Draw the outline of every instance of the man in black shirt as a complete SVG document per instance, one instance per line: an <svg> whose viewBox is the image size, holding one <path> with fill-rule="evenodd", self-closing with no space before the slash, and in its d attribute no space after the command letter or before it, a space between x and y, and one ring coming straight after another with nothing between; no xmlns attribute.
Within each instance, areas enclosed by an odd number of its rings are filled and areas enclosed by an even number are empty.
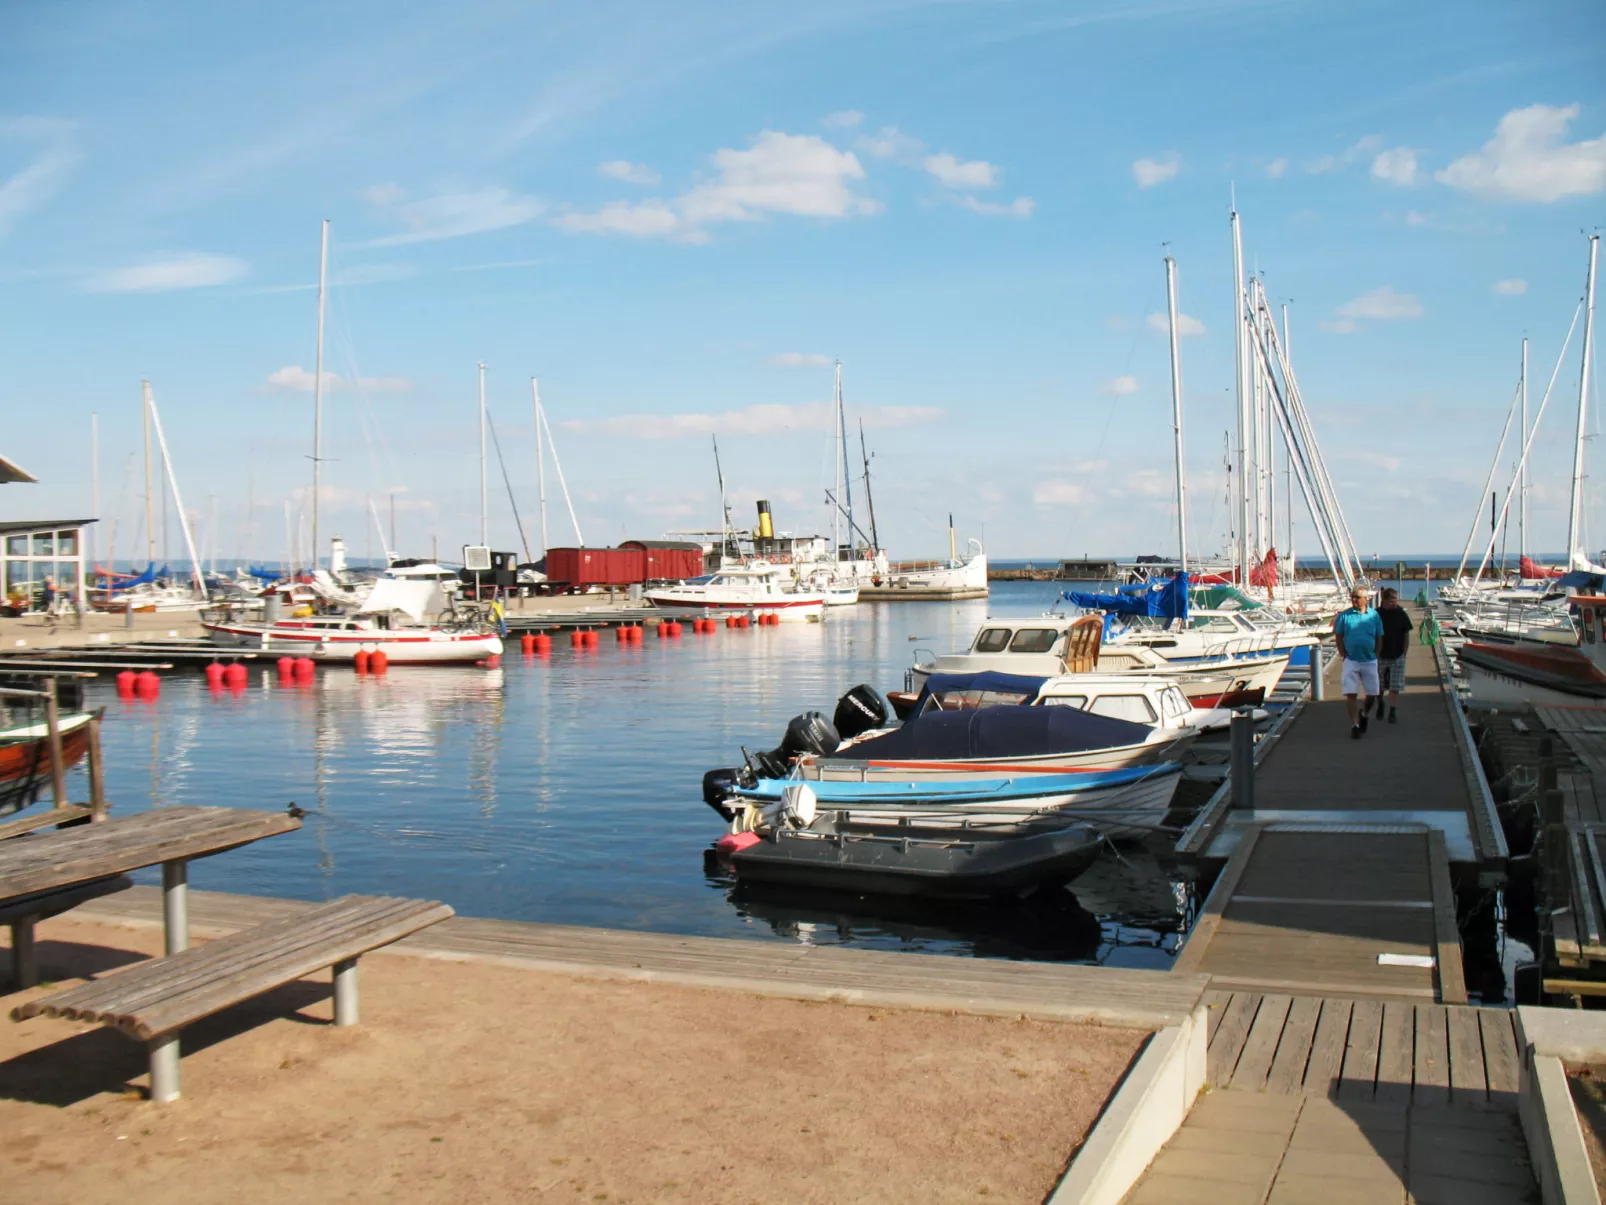
<svg viewBox="0 0 1606 1205"><path fill-rule="evenodd" d="M1385 705L1384 691L1388 692L1388 723L1397 723L1397 706L1400 691L1404 685L1407 649L1413 625L1410 616L1399 603L1397 589L1389 588L1383 591L1378 612L1384 628L1380 660L1380 684L1376 710L1378 718L1383 718Z"/></svg>

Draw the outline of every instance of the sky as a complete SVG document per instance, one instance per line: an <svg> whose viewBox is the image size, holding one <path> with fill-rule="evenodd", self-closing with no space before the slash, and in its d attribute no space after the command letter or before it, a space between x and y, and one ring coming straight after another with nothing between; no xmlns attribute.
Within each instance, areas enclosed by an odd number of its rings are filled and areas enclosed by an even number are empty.
<svg viewBox="0 0 1606 1205"><path fill-rule="evenodd" d="M1457 552L1467 538L1530 338L1530 403L1537 410L1584 289L1588 241L1606 213L1606 11L1596 0L1316 4L1315 0L824 0L793 6L663 2L229 5L83 2L0 9L0 452L41 479L0 493L0 518L80 517L92 510L91 416L98 416L100 551L143 560L141 380L151 382L180 492L205 552L276 559L309 521L319 222L330 221L320 530L365 557L381 550L370 501L404 554L453 556L480 537L478 369L525 533L520 537L493 447L488 491L491 544L540 553L532 379L536 378L585 544L719 526L714 435L737 524L765 497L784 531L828 530L833 362L839 360L855 466L863 423L879 537L895 558L946 553L948 518L997 558L1166 553L1177 547L1163 257L1177 261L1191 547L1210 552L1229 539L1223 455L1233 413L1230 209L1236 196L1248 265L1289 313L1292 362L1361 553ZM1531 547L1562 548L1578 396L1580 328L1566 352L1532 454ZM549 542L576 542L549 463ZM1606 541L1601 492L1590 485L1590 545ZM1295 551L1317 552L1301 505Z"/></svg>

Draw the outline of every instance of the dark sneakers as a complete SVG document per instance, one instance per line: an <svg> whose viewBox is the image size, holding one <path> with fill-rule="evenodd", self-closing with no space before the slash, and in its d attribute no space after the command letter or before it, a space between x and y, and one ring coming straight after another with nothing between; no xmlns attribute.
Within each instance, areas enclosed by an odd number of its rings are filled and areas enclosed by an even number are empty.
<svg viewBox="0 0 1606 1205"><path fill-rule="evenodd" d="M1368 721L1369 709L1363 709L1360 714L1358 725L1358 732L1364 734L1368 729Z"/></svg>
<svg viewBox="0 0 1606 1205"><path fill-rule="evenodd" d="M1352 739L1357 740L1361 739L1362 733L1363 730L1359 724L1352 726L1351 734Z"/></svg>
<svg viewBox="0 0 1606 1205"><path fill-rule="evenodd" d="M1388 721L1391 725L1397 723L1397 709L1391 708L1388 715Z"/></svg>

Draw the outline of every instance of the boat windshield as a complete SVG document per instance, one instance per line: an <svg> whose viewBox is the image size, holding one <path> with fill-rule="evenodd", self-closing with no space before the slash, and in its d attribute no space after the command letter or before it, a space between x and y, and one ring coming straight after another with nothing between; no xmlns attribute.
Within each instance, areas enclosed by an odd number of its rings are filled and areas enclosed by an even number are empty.
<svg viewBox="0 0 1606 1205"><path fill-rule="evenodd" d="M1028 693L998 690L951 690L947 691L932 691L921 713L940 710L949 711L976 710L997 706L1018 706L1028 703L1031 697Z"/></svg>
<svg viewBox="0 0 1606 1205"><path fill-rule="evenodd" d="M978 635L973 651L980 653L994 653L1001 652L1008 648L1012 632L1009 628L989 628L984 630Z"/></svg>
<svg viewBox="0 0 1606 1205"><path fill-rule="evenodd" d="M1269 613L1264 609L1239 613L1240 622L1245 621L1254 628L1264 630L1275 630L1284 626L1285 621L1281 615Z"/></svg>
<svg viewBox="0 0 1606 1205"><path fill-rule="evenodd" d="M1060 633L1057 629L1039 628L1027 628L1018 631L1009 645L1010 651L1020 653L1045 653L1051 651L1059 638Z"/></svg>

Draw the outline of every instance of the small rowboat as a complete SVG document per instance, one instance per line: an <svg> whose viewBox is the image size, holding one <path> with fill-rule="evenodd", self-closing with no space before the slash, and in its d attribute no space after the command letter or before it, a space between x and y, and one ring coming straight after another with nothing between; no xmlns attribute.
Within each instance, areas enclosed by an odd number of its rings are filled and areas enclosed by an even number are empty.
<svg viewBox="0 0 1606 1205"><path fill-rule="evenodd" d="M52 775L50 743L47 723L41 721L0 729L0 815L10 814L31 805L50 784ZM67 713L60 716L58 724L65 770L71 768L84 758L88 750L91 720L100 716L100 709L92 712Z"/></svg>

